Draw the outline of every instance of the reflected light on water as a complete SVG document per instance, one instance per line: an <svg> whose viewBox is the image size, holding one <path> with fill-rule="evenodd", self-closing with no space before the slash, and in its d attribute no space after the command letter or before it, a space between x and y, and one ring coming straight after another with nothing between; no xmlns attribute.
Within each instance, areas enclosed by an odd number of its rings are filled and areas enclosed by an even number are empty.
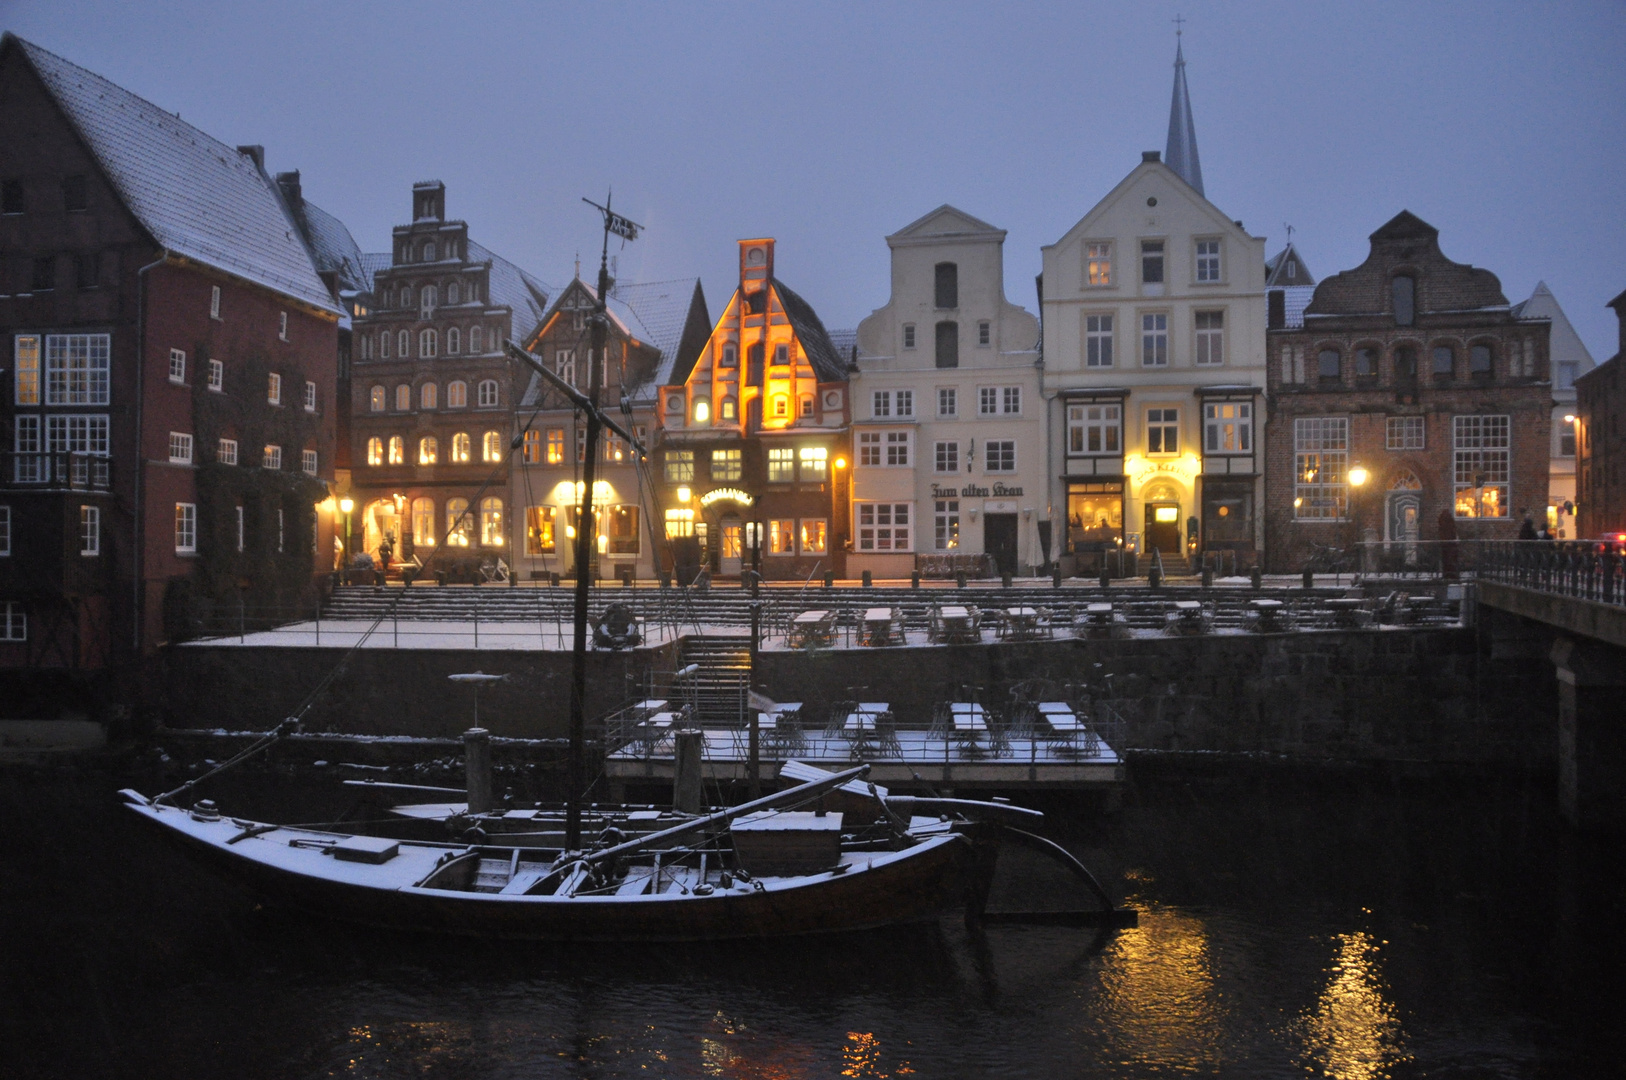
<svg viewBox="0 0 1626 1080"><path fill-rule="evenodd" d="M1308 1067L1336 1080L1387 1080L1391 1065L1408 1059L1396 1006L1385 996L1378 960L1379 945L1369 933L1337 934L1337 955L1328 969L1329 980L1314 1007L1299 1018Z"/></svg>
<svg viewBox="0 0 1626 1080"><path fill-rule="evenodd" d="M812 1056L807 1047L781 1040L757 1043L758 1034L748 1030L746 1025L719 1011L714 1016L711 1023L713 1035L700 1038L701 1068L705 1075L736 1080L803 1080L819 1074L813 1068Z"/></svg>
<svg viewBox="0 0 1626 1080"><path fill-rule="evenodd" d="M1116 1032L1122 1060L1194 1070L1218 1065L1223 1059L1223 1016L1216 999L1207 930L1202 920L1165 909L1145 912L1138 927L1119 934L1107 955L1101 981L1103 1016L1107 1029Z"/></svg>
<svg viewBox="0 0 1626 1080"><path fill-rule="evenodd" d="M862 1080L885 1080L897 1076L914 1075L914 1068L907 1062L901 1062L888 1072L881 1063L882 1053L880 1042L873 1033L849 1032L842 1053L843 1066L840 1076Z"/></svg>

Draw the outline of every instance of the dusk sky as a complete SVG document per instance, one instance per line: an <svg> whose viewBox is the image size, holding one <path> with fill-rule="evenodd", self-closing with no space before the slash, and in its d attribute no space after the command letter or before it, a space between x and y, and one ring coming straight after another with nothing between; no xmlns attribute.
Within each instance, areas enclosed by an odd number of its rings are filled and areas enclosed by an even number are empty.
<svg viewBox="0 0 1626 1080"><path fill-rule="evenodd" d="M1619 2L1518 4L1374 3L828 3L816 4L142 3L0 0L0 25L132 90L229 144L263 143L270 170L300 169L306 196L345 221L365 251L386 250L391 226L406 221L413 180L445 180L449 215L469 221L473 237L554 285L568 280L577 251L590 274L597 251L596 216L578 200L614 187L617 207L648 229L619 256L623 280L701 276L714 317L734 285L736 238L776 236L778 276L810 301L830 328L849 327L889 298L887 235L946 202L1004 228L1007 296L1032 310L1041 246L1056 241L1152 149L1164 148L1179 12L1207 197L1277 251L1289 222L1306 264L1320 277L1361 263L1370 233L1403 208L1437 226L1446 256L1493 270L1514 303L1546 279L1598 362L1615 353L1616 318L1602 305L1626 287L1626 6Z"/></svg>

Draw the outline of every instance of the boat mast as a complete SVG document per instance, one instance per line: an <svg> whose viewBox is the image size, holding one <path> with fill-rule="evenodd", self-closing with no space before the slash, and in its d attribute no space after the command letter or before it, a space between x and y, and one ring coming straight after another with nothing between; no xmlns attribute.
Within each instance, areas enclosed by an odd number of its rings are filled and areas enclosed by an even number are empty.
<svg viewBox="0 0 1626 1080"><path fill-rule="evenodd" d="M597 536L594 496L597 450L602 424L600 408L601 375L607 374L607 295L611 285L607 261L608 239L612 232L626 240L635 239L639 226L609 209L612 199L609 195L604 206L582 199L601 211L603 219L603 235L596 301L591 322L591 346L588 356L589 371L582 484L576 527L573 663L570 708L569 745L567 759L567 802L565 848L577 851L581 846L581 800L583 795L585 719L586 643L591 567Z"/></svg>

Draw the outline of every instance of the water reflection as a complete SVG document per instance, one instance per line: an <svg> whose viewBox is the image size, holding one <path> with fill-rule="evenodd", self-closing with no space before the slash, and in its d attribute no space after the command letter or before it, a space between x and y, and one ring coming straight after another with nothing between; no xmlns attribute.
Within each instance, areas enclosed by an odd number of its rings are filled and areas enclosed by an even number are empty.
<svg viewBox="0 0 1626 1080"><path fill-rule="evenodd" d="M1125 1060L1186 1070L1212 1068L1224 1059L1224 1015L1216 993L1207 926L1201 918L1167 909L1146 910L1138 927L1121 933L1105 953L1100 982L1102 1022L1117 1033L1117 1047Z"/></svg>
<svg viewBox="0 0 1626 1080"><path fill-rule="evenodd" d="M1305 1045L1305 1066L1335 1080L1387 1080L1392 1065L1409 1059L1396 1006L1387 996L1379 965L1380 944L1367 932L1335 935L1337 954L1328 970L1328 981L1314 1007L1300 1017L1299 1026Z"/></svg>

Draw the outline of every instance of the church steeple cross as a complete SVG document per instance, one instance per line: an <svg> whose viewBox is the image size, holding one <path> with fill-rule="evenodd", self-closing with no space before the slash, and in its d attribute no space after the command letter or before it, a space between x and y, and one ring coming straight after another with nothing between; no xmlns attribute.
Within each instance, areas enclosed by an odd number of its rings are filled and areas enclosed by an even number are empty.
<svg viewBox="0 0 1626 1080"><path fill-rule="evenodd" d="M1177 28L1177 38L1182 36L1183 30L1182 22L1186 21L1181 14L1177 14L1177 16L1171 21L1175 23Z"/></svg>

